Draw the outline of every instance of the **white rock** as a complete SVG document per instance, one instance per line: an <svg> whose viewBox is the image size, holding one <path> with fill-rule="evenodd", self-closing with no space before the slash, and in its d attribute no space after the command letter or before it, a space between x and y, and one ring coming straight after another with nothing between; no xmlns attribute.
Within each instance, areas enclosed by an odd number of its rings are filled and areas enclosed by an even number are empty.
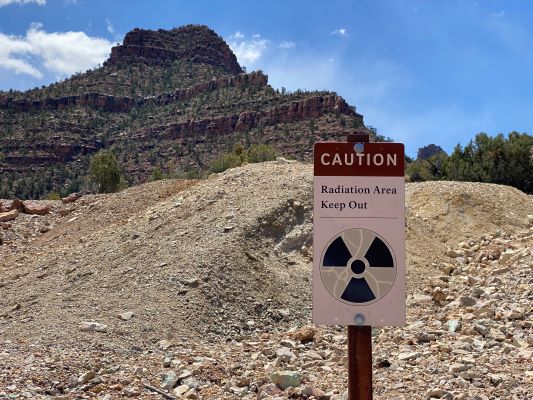
<svg viewBox="0 0 533 400"><path fill-rule="evenodd" d="M130 320L135 314L133 312L129 311L121 313L118 316L121 320L126 321Z"/></svg>
<svg viewBox="0 0 533 400"><path fill-rule="evenodd" d="M405 353L400 353L398 357L399 361L404 361L413 360L418 358L422 356L422 353L418 352L403 352Z"/></svg>
<svg viewBox="0 0 533 400"><path fill-rule="evenodd" d="M85 384L95 377L95 375L94 371L89 371L83 374L78 377L77 382L79 384Z"/></svg>
<svg viewBox="0 0 533 400"><path fill-rule="evenodd" d="M84 332L99 332L103 333L107 332L108 328L108 326L107 325L96 322L82 322L80 325L80 330Z"/></svg>
<svg viewBox="0 0 533 400"><path fill-rule="evenodd" d="M173 390L173 392L176 396L181 397L190 389L188 385L180 385Z"/></svg>

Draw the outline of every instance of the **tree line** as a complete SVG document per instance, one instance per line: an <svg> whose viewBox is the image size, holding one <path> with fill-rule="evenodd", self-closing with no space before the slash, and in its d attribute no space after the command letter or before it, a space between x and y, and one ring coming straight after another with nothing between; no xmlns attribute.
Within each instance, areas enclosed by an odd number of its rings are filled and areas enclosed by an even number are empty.
<svg viewBox="0 0 533 400"><path fill-rule="evenodd" d="M481 132L463 148L459 143L449 156L439 146L431 145L419 149L419 157L415 160L411 160L406 169L406 173L412 181L445 180L467 181L493 183L513 186L526 193L533 194L533 136L526 133L520 133L513 130L506 138L502 133L493 137ZM430 156L420 156L428 153L428 147L431 147Z"/></svg>
<svg viewBox="0 0 533 400"><path fill-rule="evenodd" d="M493 183L513 186L526 193L533 194L533 135L513 131L505 137L502 133L493 137L481 132L463 148L459 143L449 155L438 146L433 144L420 148L416 160L407 158L406 174L412 182L435 180L449 180ZM83 187L93 192L108 193L120 190L128 185L124 178L121 166L112 151L106 150L95 154L91 159L88 174L83 181L75 180L75 184L65 188L67 192L77 191ZM247 148L237 144L232 152L222 154L211 163L209 172L220 172L240 165L246 162L261 162L275 159L280 153L270 145L254 144ZM17 186L11 189L17 196L29 192L21 184L26 184L26 180L17 180ZM159 168L155 168L149 180L157 180L166 178ZM0 197L10 194L0 183ZM59 193L52 192L46 197L59 199ZM188 178L202 178L199 172L196 176L184 176ZM391 140L388 138L378 138L382 140ZM47 184L36 180L40 184Z"/></svg>

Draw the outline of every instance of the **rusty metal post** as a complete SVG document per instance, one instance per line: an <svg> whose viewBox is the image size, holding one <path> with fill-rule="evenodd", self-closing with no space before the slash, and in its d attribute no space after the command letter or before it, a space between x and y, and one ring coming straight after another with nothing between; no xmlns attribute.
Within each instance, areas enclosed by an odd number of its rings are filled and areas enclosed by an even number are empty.
<svg viewBox="0 0 533 400"><path fill-rule="evenodd" d="M371 330L371 326L348 326L347 336L348 342L348 400L372 400L372 353Z"/></svg>
<svg viewBox="0 0 533 400"><path fill-rule="evenodd" d="M372 381L372 349L371 326L348 326L347 334L348 350L348 400L372 400L373 396ZM347 141L358 143L369 142L369 134L364 131L357 131L347 135Z"/></svg>

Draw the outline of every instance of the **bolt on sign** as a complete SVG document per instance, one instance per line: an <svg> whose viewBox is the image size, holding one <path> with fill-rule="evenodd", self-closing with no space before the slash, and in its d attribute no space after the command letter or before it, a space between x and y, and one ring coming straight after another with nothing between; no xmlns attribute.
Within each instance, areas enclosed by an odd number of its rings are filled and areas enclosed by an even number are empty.
<svg viewBox="0 0 533 400"><path fill-rule="evenodd" d="M405 216L404 145L400 143L369 142L365 143L335 142L317 142L314 147L314 221L313 320L315 324L397 326L405 324L406 311L405 300Z"/></svg>

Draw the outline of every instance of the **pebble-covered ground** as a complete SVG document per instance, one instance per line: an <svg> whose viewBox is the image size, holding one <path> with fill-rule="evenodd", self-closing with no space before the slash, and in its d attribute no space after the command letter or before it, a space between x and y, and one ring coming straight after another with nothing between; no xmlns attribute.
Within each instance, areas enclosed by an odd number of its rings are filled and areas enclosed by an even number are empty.
<svg viewBox="0 0 533 400"><path fill-rule="evenodd" d="M311 229L311 167L281 161L238 168L191 186L171 181L157 182L113 195L83 197L71 205L52 203L52 213L46 216L20 216L4 228L4 243L0 248L0 398L107 399L133 398L144 399L346 399L346 335L343 327L317 327L310 325ZM531 399L533 391L533 200L514 189L493 185L441 182L407 185L408 319L406 327L373 329L374 399ZM73 209L61 217L60 209Z"/></svg>

